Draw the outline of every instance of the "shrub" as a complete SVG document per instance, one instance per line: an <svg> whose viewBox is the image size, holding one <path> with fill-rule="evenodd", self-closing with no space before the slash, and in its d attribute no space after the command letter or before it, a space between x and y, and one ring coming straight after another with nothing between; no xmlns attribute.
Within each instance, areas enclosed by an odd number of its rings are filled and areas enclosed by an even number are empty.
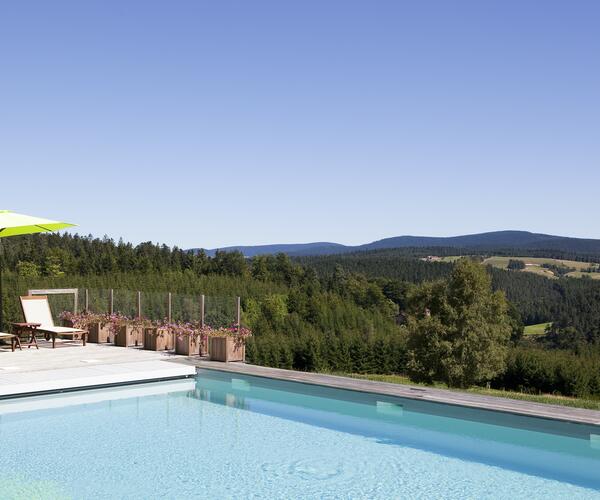
<svg viewBox="0 0 600 500"><path fill-rule="evenodd" d="M542 393L551 393L574 397L588 397L600 396L600 356L593 352L578 354L566 351L554 350L550 351L532 348L515 348L510 351L507 361L507 367L503 374L496 378L492 383L494 387L527 392Z"/></svg>
<svg viewBox="0 0 600 500"><path fill-rule="evenodd" d="M310 333L301 337L293 337L281 334L274 334L255 336L248 340L246 354L249 363L281 368L290 368L303 371L324 371L364 373L404 373L406 366L406 343L403 335L389 336L376 336L372 338L356 332L350 332L339 335Z"/></svg>

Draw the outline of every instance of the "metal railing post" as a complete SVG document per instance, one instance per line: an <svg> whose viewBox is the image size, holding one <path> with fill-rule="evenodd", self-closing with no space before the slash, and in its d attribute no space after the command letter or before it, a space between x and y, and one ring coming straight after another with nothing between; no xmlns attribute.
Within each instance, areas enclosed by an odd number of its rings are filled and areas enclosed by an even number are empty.
<svg viewBox="0 0 600 500"><path fill-rule="evenodd" d="M200 317L201 327L205 327L205 296L203 293L200 298Z"/></svg>
<svg viewBox="0 0 600 500"><path fill-rule="evenodd" d="M205 325L205 295L201 293L200 300L200 325L203 329ZM199 351L200 356L207 356L209 352L209 339L207 338L200 341L200 353Z"/></svg>
<svg viewBox="0 0 600 500"><path fill-rule="evenodd" d="M167 315L168 323L171 324L172 322L172 293L168 291L167 304ZM175 333L175 331L173 331L172 338L173 345L173 349L176 354L177 351L177 337Z"/></svg>
<svg viewBox="0 0 600 500"><path fill-rule="evenodd" d="M168 294L168 311L167 309L168 315L168 322L171 323L172 321L172 295L170 291Z"/></svg>

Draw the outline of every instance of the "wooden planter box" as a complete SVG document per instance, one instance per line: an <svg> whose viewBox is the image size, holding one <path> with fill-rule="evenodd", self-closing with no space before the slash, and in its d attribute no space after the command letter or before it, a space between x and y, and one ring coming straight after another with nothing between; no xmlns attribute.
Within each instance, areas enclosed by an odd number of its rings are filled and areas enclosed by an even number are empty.
<svg viewBox="0 0 600 500"><path fill-rule="evenodd" d="M89 325L87 342L96 343L110 343L114 341L114 336L111 332L108 326L102 323L97 323ZM66 319L62 321L63 326L67 327L74 328L73 322Z"/></svg>
<svg viewBox="0 0 600 500"><path fill-rule="evenodd" d="M206 337L204 339L200 341L200 348L199 352L200 356L208 356L209 354L209 339L210 338Z"/></svg>
<svg viewBox="0 0 600 500"><path fill-rule="evenodd" d="M235 361L245 361L245 344L237 344L234 338L226 336L227 337L211 337L209 340L209 345L210 359L216 361L228 362Z"/></svg>
<svg viewBox="0 0 600 500"><path fill-rule="evenodd" d="M114 336L109 327L102 323L97 323L89 326L88 333L88 342L97 343L112 343L114 340Z"/></svg>
<svg viewBox="0 0 600 500"><path fill-rule="evenodd" d="M173 334L166 328L146 328L144 331L144 336L143 343L144 349L156 351L169 350L173 349Z"/></svg>
<svg viewBox="0 0 600 500"><path fill-rule="evenodd" d="M143 328L139 327L127 326L121 326L115 336L114 341L115 345L122 347L138 346L143 344L144 339L144 335Z"/></svg>
<svg viewBox="0 0 600 500"><path fill-rule="evenodd" d="M199 355L200 345L200 336L193 336L181 335L177 337L175 343L175 353L188 356Z"/></svg>

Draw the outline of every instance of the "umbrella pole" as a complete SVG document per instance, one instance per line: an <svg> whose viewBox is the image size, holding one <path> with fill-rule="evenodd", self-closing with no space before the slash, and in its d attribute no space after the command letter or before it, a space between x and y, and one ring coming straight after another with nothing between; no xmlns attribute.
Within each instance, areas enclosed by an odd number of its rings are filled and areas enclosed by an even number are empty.
<svg viewBox="0 0 600 500"><path fill-rule="evenodd" d="M0 237L0 331L2 331L3 325L3 287L2 283L3 259L3 254L2 241Z"/></svg>

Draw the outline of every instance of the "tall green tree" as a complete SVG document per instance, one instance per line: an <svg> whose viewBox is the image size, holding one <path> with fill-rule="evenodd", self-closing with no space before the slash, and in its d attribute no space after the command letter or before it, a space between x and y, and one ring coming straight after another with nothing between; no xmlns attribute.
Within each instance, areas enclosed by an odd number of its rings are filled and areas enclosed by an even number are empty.
<svg viewBox="0 0 600 500"><path fill-rule="evenodd" d="M39 265L33 262L27 261L19 261L16 266L17 273L20 277L31 278L36 278L41 276L41 271Z"/></svg>
<svg viewBox="0 0 600 500"><path fill-rule="evenodd" d="M505 368L509 340L512 332L511 321L508 312L508 304L502 292L493 292L490 278L485 268L469 259L462 259L457 263L448 280L419 286L412 295L408 320L408 368L411 376L418 380L430 382L437 380L446 382L449 386L464 387L490 380Z"/></svg>
<svg viewBox="0 0 600 500"><path fill-rule="evenodd" d="M46 276L54 277L58 277L64 275L64 271L62 271L61 266L60 258L56 255L47 255L44 267L44 272Z"/></svg>

